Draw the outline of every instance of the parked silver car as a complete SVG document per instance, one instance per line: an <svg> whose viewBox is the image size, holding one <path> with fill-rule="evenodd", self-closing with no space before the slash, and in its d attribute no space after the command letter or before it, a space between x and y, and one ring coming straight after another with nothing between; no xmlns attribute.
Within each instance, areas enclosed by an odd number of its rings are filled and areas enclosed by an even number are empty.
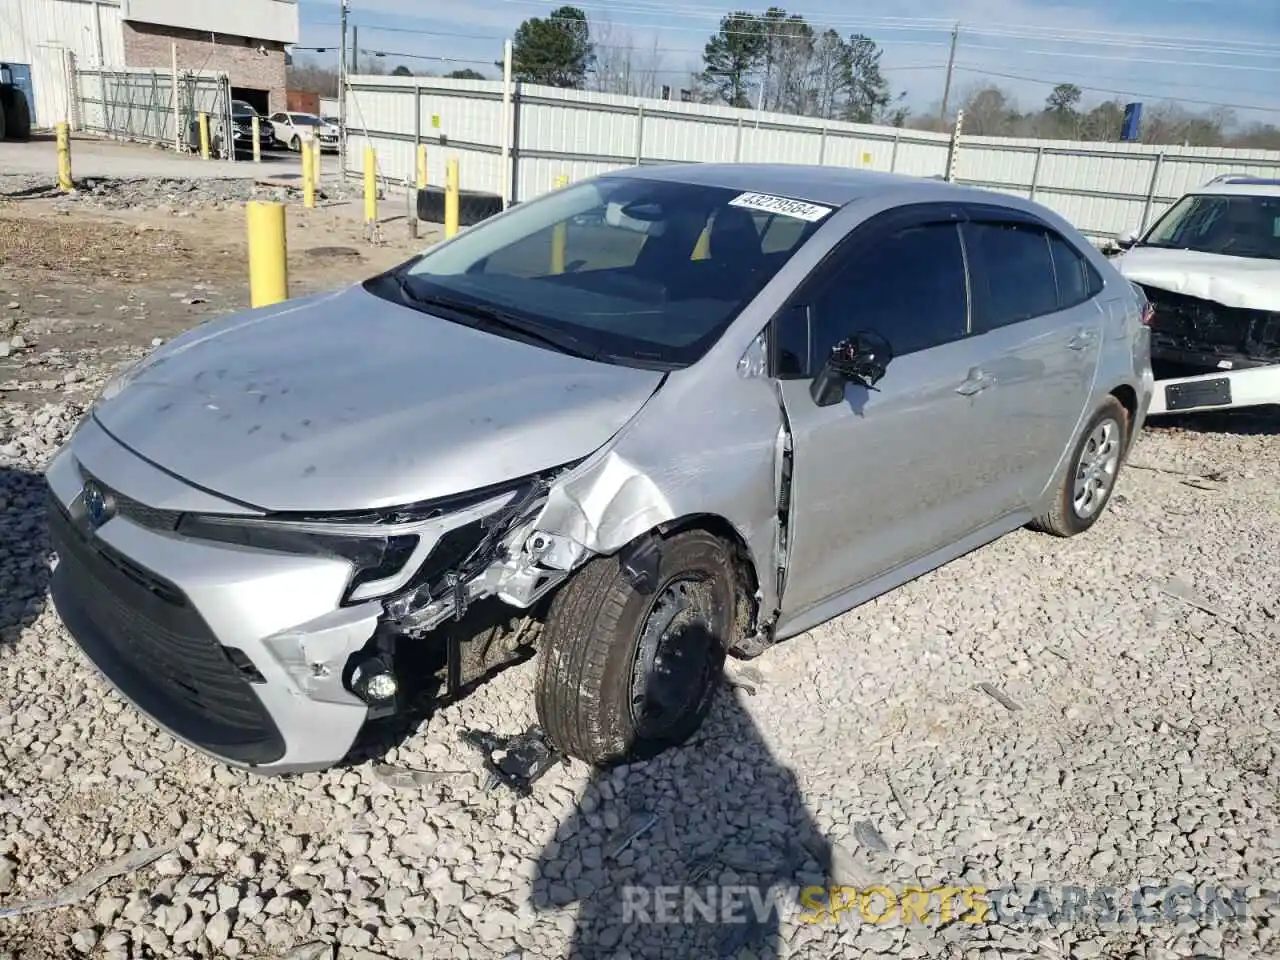
<svg viewBox="0 0 1280 960"><path fill-rule="evenodd" d="M344 757L370 719L405 709L416 696L458 694L491 669L538 649L536 705L547 735L563 750L593 764L649 754L686 738L701 723L728 653L746 658L1029 522L1063 537L1087 531L1102 511L1153 393L1143 296L1063 220L1033 202L941 182L834 168L785 165L682 165L621 170L521 204L367 282L214 321L178 337L114 380L48 470L56 609L87 655L127 698L181 739L233 764L273 773L325 767Z"/></svg>

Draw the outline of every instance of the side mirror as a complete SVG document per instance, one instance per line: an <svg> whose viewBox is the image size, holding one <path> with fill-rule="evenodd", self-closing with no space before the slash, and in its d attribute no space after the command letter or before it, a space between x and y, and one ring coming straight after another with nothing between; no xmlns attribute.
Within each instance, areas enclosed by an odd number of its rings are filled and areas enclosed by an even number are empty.
<svg viewBox="0 0 1280 960"><path fill-rule="evenodd" d="M1127 250L1133 247L1137 243L1140 238L1140 231L1132 229L1121 233L1115 237L1116 244L1123 250Z"/></svg>
<svg viewBox="0 0 1280 960"><path fill-rule="evenodd" d="M872 391L875 385L885 374L887 366L892 359L892 348L886 339L874 332L862 331L835 345L811 385L811 395L818 406L831 406L842 400L846 383L855 383Z"/></svg>

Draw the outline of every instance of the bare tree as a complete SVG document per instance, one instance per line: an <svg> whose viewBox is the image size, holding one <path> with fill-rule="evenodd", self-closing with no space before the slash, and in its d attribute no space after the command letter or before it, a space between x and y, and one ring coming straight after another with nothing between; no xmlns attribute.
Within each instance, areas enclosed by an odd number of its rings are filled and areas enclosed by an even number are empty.
<svg viewBox="0 0 1280 960"><path fill-rule="evenodd" d="M812 56L809 62L809 73L807 87L809 96L802 112L825 119L835 119L839 113L848 89L848 76L845 66L848 48L844 40L835 29L827 29L814 39Z"/></svg>
<svg viewBox="0 0 1280 960"><path fill-rule="evenodd" d="M638 49L631 34L606 21L593 21L592 26L592 40L596 53L596 63L588 82L590 89L600 92L642 97L657 97L660 93L660 79L663 72L663 54L656 35L650 47L643 50Z"/></svg>
<svg viewBox="0 0 1280 960"><path fill-rule="evenodd" d="M964 112L964 132L980 136L1008 136L1012 134L1014 122L1020 115L1008 94L995 85L979 85L969 89L961 99L962 108Z"/></svg>

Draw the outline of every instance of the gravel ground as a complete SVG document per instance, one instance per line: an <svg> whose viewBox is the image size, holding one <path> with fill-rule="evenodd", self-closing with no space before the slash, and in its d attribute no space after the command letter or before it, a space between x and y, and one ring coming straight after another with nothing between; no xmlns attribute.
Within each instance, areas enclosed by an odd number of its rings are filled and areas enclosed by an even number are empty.
<svg viewBox="0 0 1280 960"><path fill-rule="evenodd" d="M204 208L241 204L249 200L270 200L281 202L297 198L300 189L259 183L249 179L196 179L188 177L77 177L76 189L64 194L47 175L0 175L0 197L19 198L41 197L56 198L63 204L110 210L142 209L159 210L186 217ZM362 188L333 179L322 186L318 199L346 201L360 197ZM276 170L262 170L263 176L275 175Z"/></svg>
<svg viewBox="0 0 1280 960"><path fill-rule="evenodd" d="M1280 756L1280 671L1274 654L1280 634L1280 420L1236 415L1149 429L1140 437L1107 515L1091 533L1065 542L1021 531L767 653L736 673L696 742L644 763L599 775L578 764L553 768L526 798L487 786L479 756L458 737L469 726L512 735L532 722L532 662L510 669L420 724L375 756L322 773L281 780L247 777L176 743L112 693L80 656L45 599L48 576L40 471L116 364L149 349L145 340L121 345L92 324L103 342L70 354L43 345L46 326L19 326L0 400L0 959L177 957L736 957L1077 958L1246 958L1280 956ZM928 923L869 922L885 899L818 924L798 887L827 884L1020 889L980 923L932 912ZM781 914L753 924L622 922L631 886L772 890ZM1236 917L1161 917L1159 892L1173 884L1240 893L1248 905ZM1069 887L1120 889L1120 914L1062 914ZM62 903L12 917L5 910L60 894L89 872L133 854L120 876L74 887ZM1134 913L1129 895L1143 885L1158 909Z"/></svg>
<svg viewBox="0 0 1280 960"><path fill-rule="evenodd" d="M83 412L74 403L4 404L0 422L0 746L0 907L52 894L97 864L154 845L173 851L68 907L0 921L0 947L15 957L277 956L314 943L341 957L715 956L722 936L778 935L745 956L1241 958L1280 954L1280 911L1273 900L1280 857L1278 623L1280 588L1280 462L1274 436L1155 430L1142 435L1107 516L1089 535L1064 542L1021 531L753 661L755 694L726 687L706 731L690 746L606 775L558 766L523 800L502 789L485 792L479 758L457 738L468 725L514 734L532 719L530 663L511 669L431 718L381 759L396 769L430 771L407 789L374 760L289 780L249 778L177 744L120 701L85 664L43 598L47 581L39 468ZM820 883L825 862L837 882L851 884L1114 886L1185 884L1248 888L1250 915L1218 921L1000 922L920 925L800 922L794 903L778 925L621 924L623 885ZM649 830L619 853L617 838L652 820Z"/></svg>

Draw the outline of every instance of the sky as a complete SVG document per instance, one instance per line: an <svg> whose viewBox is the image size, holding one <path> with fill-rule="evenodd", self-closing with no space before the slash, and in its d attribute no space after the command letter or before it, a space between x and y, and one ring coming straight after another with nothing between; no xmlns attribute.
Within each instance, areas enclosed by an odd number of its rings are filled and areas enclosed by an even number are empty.
<svg viewBox="0 0 1280 960"><path fill-rule="evenodd" d="M1013 95L1020 109L1036 109L1056 83L1071 82L1082 88L1085 107L1107 99L1153 103L1172 98L1197 111L1229 106L1241 123L1280 123L1280 0L861 0L856 8L841 0L801 0L777 4L819 26L870 36L884 50L882 64L894 91L906 91L906 103L919 113L936 107L943 93L951 29L959 24L952 102L976 86L995 84ZM389 67L402 63L416 72L443 73L468 67L497 78L503 43L525 18L545 16L561 4L540 0L457 0L439 4L413 0L351 0L350 23L358 25L361 51L382 51ZM606 43L633 46L647 55L657 46L661 81L678 88L701 63L701 49L725 13L754 6L734 0L722 6L712 0L586 0L576 3L596 26L607 25ZM339 0L300 0L302 47L329 47L325 54L300 54L337 61Z"/></svg>

